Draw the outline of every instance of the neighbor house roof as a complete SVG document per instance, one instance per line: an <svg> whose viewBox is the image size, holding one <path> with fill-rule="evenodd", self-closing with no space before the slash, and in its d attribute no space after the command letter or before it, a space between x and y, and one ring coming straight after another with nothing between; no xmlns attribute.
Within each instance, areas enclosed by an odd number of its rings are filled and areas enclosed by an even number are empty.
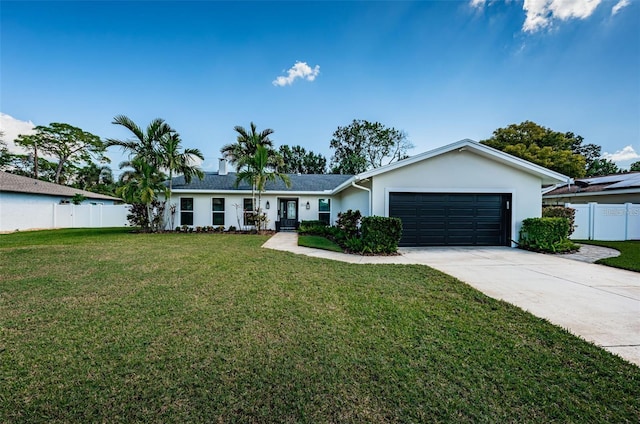
<svg viewBox="0 0 640 424"><path fill-rule="evenodd" d="M610 175L606 176L576 179L573 184L564 184L544 194L543 197L547 198L571 196L590 195L604 195L622 193L640 193L640 172L630 172L632 173Z"/></svg>
<svg viewBox="0 0 640 424"><path fill-rule="evenodd" d="M269 181L266 185L266 191L275 192L330 192L345 181L353 177L350 175L328 174L287 174L291 183L291 187L287 187L279 177L275 182ZM186 183L183 176L173 178L172 183L172 190L175 192L187 192L195 190L200 191L220 192L235 191L251 191L251 186L245 181L241 181L236 187L237 174L232 172L224 175L220 175L216 172L211 173L205 173L205 177L201 180L196 177L190 183Z"/></svg>
<svg viewBox="0 0 640 424"><path fill-rule="evenodd" d="M118 201L122 201L122 199L62 185L35 179L23 176L0 171L0 191L42 195L72 197L76 194L80 194L89 199L94 199Z"/></svg>

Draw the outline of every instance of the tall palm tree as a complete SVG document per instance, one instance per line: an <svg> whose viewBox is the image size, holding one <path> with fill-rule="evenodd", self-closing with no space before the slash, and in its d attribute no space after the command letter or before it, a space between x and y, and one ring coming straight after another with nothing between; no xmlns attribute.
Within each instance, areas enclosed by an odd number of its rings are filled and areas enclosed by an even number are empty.
<svg viewBox="0 0 640 424"><path fill-rule="evenodd" d="M171 203L173 177L174 173L182 174L187 184L191 182L194 176L200 179L204 178L204 172L194 162L194 157L204 161L204 157L199 149L186 148L181 152L181 140L178 133L172 133L160 141L158 154L160 159L160 167L169 172L168 193L167 199L169 210L169 228L173 228L176 209L175 205Z"/></svg>
<svg viewBox="0 0 640 424"><path fill-rule="evenodd" d="M241 159L238 163L238 171L236 179L236 188L241 181L246 181L252 186L252 197L254 214L256 215L256 225L258 230L262 230L261 197L262 193L265 191L267 182L271 181L275 182L278 178L282 180L288 188L291 185L289 177L285 174L273 171L269 155L267 148L261 145L257 145L255 154ZM258 196L257 209L256 207L255 194L257 192Z"/></svg>
<svg viewBox="0 0 640 424"><path fill-rule="evenodd" d="M271 157L273 150L273 142L269 137L274 131L268 128L258 133L255 123L251 122L249 132L243 126L235 126L234 129L238 134L236 143L231 143L224 145L221 149L222 155L233 165L237 165L239 161L245 160L254 155L259 145L265 147ZM237 170L240 168L236 166Z"/></svg>
<svg viewBox="0 0 640 424"><path fill-rule="evenodd" d="M158 187L156 191L165 193L165 203L170 200L172 189L172 180L174 173L183 174L187 183L195 176L201 179L205 176L202 171L194 162L194 158L205 159L200 150L187 148L181 152L181 140L179 134L167 123L162 119L156 118L143 130L129 118L123 115L117 115L112 123L126 127L135 137L129 140L107 139L106 143L107 147L118 146L129 152L132 159L130 163L137 161L142 161L146 163L145 172L134 174L150 181L161 175L164 177L161 171L169 171L169 190L162 189L154 183L146 187ZM155 196L150 200L151 196L144 196L140 198L150 212L150 203L155 200Z"/></svg>
<svg viewBox="0 0 640 424"><path fill-rule="evenodd" d="M107 147L117 146L128 152L133 156L137 158L143 158L150 164L157 166L159 161L158 152L158 144L176 131L162 119L158 118L152 120L145 130L141 128L125 115L117 115L112 123L123 126L129 130L135 137L129 140L107 139L106 144Z"/></svg>
<svg viewBox="0 0 640 424"><path fill-rule="evenodd" d="M191 182L194 176L200 179L204 178L204 172L194 162L194 157L204 161L204 157L199 149L186 148L181 152L181 140L179 134L173 133L166 137L160 140L158 153L160 161L160 167L169 172L169 198L171 197L172 187L172 180L174 173L178 174L182 174L187 184Z"/></svg>
<svg viewBox="0 0 640 424"><path fill-rule="evenodd" d="M158 192L167 196L167 186L163 184L165 177L162 173L159 173L156 167L142 158L134 158L133 160L120 163L120 169L127 167L132 168L123 173L120 179L123 184L115 193L129 203L143 203L146 208L146 214L147 222L146 229L152 230L153 215L152 212L152 204L157 198Z"/></svg>

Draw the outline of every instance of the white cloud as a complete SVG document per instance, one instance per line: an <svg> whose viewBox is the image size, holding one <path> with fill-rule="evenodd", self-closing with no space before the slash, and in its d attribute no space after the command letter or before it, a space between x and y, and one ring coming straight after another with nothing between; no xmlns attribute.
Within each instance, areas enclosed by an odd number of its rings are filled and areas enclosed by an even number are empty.
<svg viewBox="0 0 640 424"><path fill-rule="evenodd" d="M619 2L614 5L611 11L611 16L615 15L623 8L630 5L630 1L628 0L620 0Z"/></svg>
<svg viewBox="0 0 640 424"><path fill-rule="evenodd" d="M528 32L535 32L550 26L554 19L558 19L564 21L571 19L585 19L591 16L602 0L525 0L523 8L526 13L526 17L523 27L523 31Z"/></svg>
<svg viewBox="0 0 640 424"><path fill-rule="evenodd" d="M619 150L614 153L609 153L605 152L602 156L603 158L608 159L614 162L630 161L631 160L640 159L640 155L635 150L632 145L628 145L621 150Z"/></svg>
<svg viewBox="0 0 640 424"><path fill-rule="evenodd" d="M273 81L273 85L280 86L291 85L295 79L299 78L304 79L308 81L314 81L318 75L320 71L320 66L316 65L313 69L305 62L301 62L297 61L287 72L287 76L279 76Z"/></svg>
<svg viewBox="0 0 640 424"><path fill-rule="evenodd" d="M486 0L470 0L470 5L473 7L479 8L483 7L486 3Z"/></svg>
<svg viewBox="0 0 640 424"><path fill-rule="evenodd" d="M4 134L2 138L7 144L8 149L12 153L18 153L23 154L25 153L24 149L15 145L13 141L21 134L25 134L26 135L36 133L33 129L36 126L30 121L21 121L9 115L0 112L0 129Z"/></svg>

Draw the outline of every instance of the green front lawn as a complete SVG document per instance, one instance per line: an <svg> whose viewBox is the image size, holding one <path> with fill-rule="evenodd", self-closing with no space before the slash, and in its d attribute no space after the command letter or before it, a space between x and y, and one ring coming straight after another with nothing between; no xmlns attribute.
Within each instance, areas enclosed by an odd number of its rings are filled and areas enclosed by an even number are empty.
<svg viewBox="0 0 640 424"><path fill-rule="evenodd" d="M597 245L612 248L620 251L620 256L616 257L601 259L596 262L596 263L629 270L633 271L640 272L640 241L595 241L591 240L585 241L582 240L578 243Z"/></svg>
<svg viewBox="0 0 640 424"><path fill-rule="evenodd" d="M637 422L640 415L640 368L519 309L490 298L451 277L424 266L346 264L260 248L267 236L204 234L129 234L124 231L67 230L0 235L0 422L165 422L344 422L348 423L431 422Z"/></svg>
<svg viewBox="0 0 640 424"><path fill-rule="evenodd" d="M298 245L301 246L319 249L338 252L343 252L342 248L334 242L322 236L310 235L300 235L298 238Z"/></svg>

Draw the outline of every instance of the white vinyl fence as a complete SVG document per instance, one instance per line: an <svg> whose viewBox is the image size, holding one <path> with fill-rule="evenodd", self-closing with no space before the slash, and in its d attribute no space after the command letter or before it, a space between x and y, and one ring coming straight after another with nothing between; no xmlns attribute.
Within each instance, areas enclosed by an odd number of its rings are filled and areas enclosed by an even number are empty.
<svg viewBox="0 0 640 424"><path fill-rule="evenodd" d="M51 203L25 204L3 204L0 208L0 231L5 232L20 230L37 229L103 227L122 227L129 226L126 216L129 212L130 205L118 205L84 204L80 205Z"/></svg>
<svg viewBox="0 0 640 424"><path fill-rule="evenodd" d="M610 241L640 240L640 204L600 204L596 203L580 204L570 204L568 203L564 206L576 209L575 220L575 230L571 236L571 239L595 240Z"/></svg>

